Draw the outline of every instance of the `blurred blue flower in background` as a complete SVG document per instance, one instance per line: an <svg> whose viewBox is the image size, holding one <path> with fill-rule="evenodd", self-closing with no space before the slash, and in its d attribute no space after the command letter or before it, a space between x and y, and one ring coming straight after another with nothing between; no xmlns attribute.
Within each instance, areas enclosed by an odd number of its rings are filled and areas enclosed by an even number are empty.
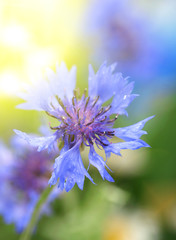
<svg viewBox="0 0 176 240"><path fill-rule="evenodd" d="M11 144L11 148L6 147L4 143L0 141L0 156L1 160L0 177L1 184L0 185L0 213L3 217L5 222L8 224L14 223L16 228L17 232L22 232L27 226L29 222L37 202L38 202L41 193L47 186L48 179L51 169L52 159L54 155L49 155L46 151L40 152L33 148L29 145L22 139L16 136L12 138ZM42 208L40 214L50 214L51 210L49 204L56 197L55 190L53 191ZM58 197L58 190L57 195Z"/></svg>
<svg viewBox="0 0 176 240"><path fill-rule="evenodd" d="M148 19L131 1L127 0L122 1L114 0L96 0L89 4L87 15L85 30L85 34L87 34L91 46L94 50L91 56L99 62L103 60L101 59L106 59L110 62L118 61L120 69L128 75L132 75L135 79L140 80L146 80L150 76L151 72L156 71L156 63L157 59L155 41L154 36L152 36L152 28Z"/></svg>
<svg viewBox="0 0 176 240"><path fill-rule="evenodd" d="M108 167L102 157L96 153L95 146L104 150L107 158L113 153L119 155L122 149L130 149L134 150L143 147L149 147L149 145L139 138L147 132L142 130L146 122L152 118L152 116L131 126L122 128L112 128L119 115L128 115L126 109L128 106L138 95L132 93L134 82L129 83L127 78L123 78L122 73L115 72L116 64L108 66L104 62L100 67L96 74L90 64L89 70L89 86L88 97L86 89L83 96L79 97L78 92L75 88L76 78L76 68L73 66L69 73L65 64L63 62L60 66L56 65L56 73L49 69L48 72L48 81L40 81L34 86L28 88L26 93L20 95L26 102L19 105L20 108L44 111L50 116L58 120L60 125L54 127L50 126L51 129L55 131L53 135L37 138L17 130L15 132L33 146L38 147L38 152L47 148L50 152L56 143L63 145L59 157L55 158L54 170L49 181L50 186L56 184L59 177L59 182L58 187L62 190L70 191L76 183L80 189L83 189L85 176L93 182L93 180L84 166L80 154L80 148L89 147L89 165L93 165L100 173L103 179L113 182L114 181L106 169ZM125 141L112 144L110 140L115 136ZM111 100L110 105L106 102Z"/></svg>
<svg viewBox="0 0 176 240"><path fill-rule="evenodd" d="M137 83L143 85L144 81L149 83L148 88L156 84L158 90L162 88L170 89L176 83L175 79L176 73L175 67L176 53L176 48L175 44L176 34L175 28L176 20L174 12L175 6L174 1L170 1L169 5L167 1L163 1L155 10L155 12L151 13L150 9L144 9L138 2L126 0L98 0L94 1L91 1L87 4L85 21L83 21L84 36L88 41L92 59L99 63L104 59L106 59L110 62L118 61L119 65L119 68L128 75L134 77Z"/></svg>

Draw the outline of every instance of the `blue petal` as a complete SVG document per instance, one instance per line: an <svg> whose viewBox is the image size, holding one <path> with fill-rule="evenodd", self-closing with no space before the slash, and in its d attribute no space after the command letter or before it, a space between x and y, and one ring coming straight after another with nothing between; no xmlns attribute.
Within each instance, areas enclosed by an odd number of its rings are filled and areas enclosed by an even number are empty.
<svg viewBox="0 0 176 240"><path fill-rule="evenodd" d="M128 115L125 109L129 106L132 101L139 95L135 94L131 94L132 91L134 86L134 82L132 82L128 83L128 79L121 76L121 78L119 78L115 88L114 89L115 92L114 97L111 104L112 108L111 109L111 114L116 113L114 114L123 115Z"/></svg>
<svg viewBox="0 0 176 240"><path fill-rule="evenodd" d="M103 180L105 179L111 182L114 182L114 180L110 175L105 168L105 166L110 170L101 156L98 155L95 151L93 146L90 147L89 158L89 163L98 169L98 172L99 170L101 177L102 175Z"/></svg>
<svg viewBox="0 0 176 240"><path fill-rule="evenodd" d="M85 176L88 178L94 183L93 180L88 173L84 167L81 157L79 148L80 144L80 142L79 141L76 145L67 151L62 152L62 153L59 157L55 159L54 170L52 174L52 176L49 181L49 184L52 185L56 184L56 183L59 177L59 183L58 187L63 191L64 187L67 192L71 190L75 184L76 182L78 186L82 191L83 188Z"/></svg>
<svg viewBox="0 0 176 240"><path fill-rule="evenodd" d="M117 73L114 75L113 76L113 72L116 66L116 63L113 64L107 67L106 64L106 62L104 62L100 67L96 74L95 74L93 69L91 65L89 65L89 79L88 77L89 83L89 96L95 97L99 96L101 101L104 102L111 98L114 94L114 88L117 82L117 80L121 75L121 73Z"/></svg>
<svg viewBox="0 0 176 240"><path fill-rule="evenodd" d="M113 64L109 66L106 66L106 62L104 62L100 67L96 74L95 74L91 65L89 67L89 95L93 97L99 96L99 98L101 102L105 102L111 98L113 97L112 104L111 102L112 107L110 111L111 114L115 113L116 114L122 115L123 114L127 115L126 109L129 105L138 95L136 94L131 94L132 91L134 86L134 82L132 82L128 83L128 79L123 77L121 73L117 72L113 73L116 67L116 63Z"/></svg>
<svg viewBox="0 0 176 240"><path fill-rule="evenodd" d="M116 114L120 115L124 115L128 116L128 114L126 110L125 110L130 104L138 95L136 94L126 95L122 94L121 96L116 95L113 100L111 104L112 108L111 110L111 114L115 113Z"/></svg>
<svg viewBox="0 0 176 240"><path fill-rule="evenodd" d="M31 86L27 86L26 92L22 93L19 94L19 98L20 97L26 101L26 102L21 104L17 106L18 108L34 110L51 112L52 108L51 110L50 104L51 102L55 104L56 103L58 104L55 98L56 95L63 99L65 97L70 100L73 95L73 91L75 87L76 79L76 68L74 65L72 68L69 72L65 64L63 63L62 62L60 66L56 65L56 73L50 69L46 71L48 76L48 81L42 79Z"/></svg>
<svg viewBox="0 0 176 240"><path fill-rule="evenodd" d="M106 157L110 157L111 153L113 153L120 156L121 155L120 152L122 149L129 149L134 150L138 149L142 147L150 147L149 145L142 140L141 139L137 139L139 140L125 142L113 143L108 146L104 147L105 152L106 156Z"/></svg>
<svg viewBox="0 0 176 240"><path fill-rule="evenodd" d="M39 152L45 149L48 149L48 152L50 152L55 148L55 144L59 136L57 134L59 133L55 132L53 135L45 137L35 137L31 135L29 135L25 133L18 130L15 130L14 128L14 132L23 139L27 141L31 146L36 147Z"/></svg>
<svg viewBox="0 0 176 240"><path fill-rule="evenodd" d="M152 117L149 117L137 123L127 127L121 128L119 128L115 129L115 136L116 136L126 141L128 141L138 139L144 134L147 134L147 132L142 130L142 129L147 121L148 121L154 117L155 116L150 116Z"/></svg>
<svg viewBox="0 0 176 240"><path fill-rule="evenodd" d="M60 65L56 64L56 73L50 69L47 70L47 75L50 83L50 87L53 94L53 96L57 95L62 99L64 99L64 97L67 97L67 99L71 99L73 96L73 91L75 87L76 83L76 67L74 66L71 68L70 73L68 70L65 63L63 61Z"/></svg>
<svg viewBox="0 0 176 240"><path fill-rule="evenodd" d="M49 104L51 101L51 99L52 93L48 82L47 82L42 79L33 84L33 86L27 86L26 91L27 92L20 93L17 95L21 98L26 101L23 103L18 105L17 108L29 110L45 111L49 111L50 107Z"/></svg>

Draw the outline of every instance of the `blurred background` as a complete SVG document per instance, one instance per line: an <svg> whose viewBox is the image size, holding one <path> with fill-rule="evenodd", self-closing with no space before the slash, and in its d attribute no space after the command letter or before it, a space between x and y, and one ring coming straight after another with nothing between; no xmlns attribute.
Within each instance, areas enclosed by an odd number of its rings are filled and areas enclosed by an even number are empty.
<svg viewBox="0 0 176 240"><path fill-rule="evenodd" d="M113 171L112 175L115 179L115 183L104 182L95 169L89 169L97 185L93 185L86 179L84 188L81 192L76 186L68 193L64 193L52 203L53 215L49 217L42 217L32 239L53 240L92 240L96 239L107 240L176 240L176 156L175 152L176 116L176 20L175 12L176 6L176 0L51 0L0 0L0 106L1 111L0 128L0 137L7 145L13 133L13 128L28 132L36 133L44 116L34 111L27 111L16 109L16 105L22 101L16 96L27 84L45 76L45 71L47 67L54 69L57 62L65 61L69 68L73 65L77 65L77 85L82 93L88 85L88 63L92 64L95 70L106 60L109 64L115 61L118 62L117 70L122 72L125 77L130 75L130 79L135 81L135 93L141 94L134 101L128 109L129 117L120 117L116 124L122 127L132 124L154 114L157 116L147 124L145 128L149 133L143 139L153 147L149 149L141 149L134 151L122 151L122 157L113 156L108 161L108 165ZM2 217L0 217L0 239L20 239L13 225L5 225ZM87 152L83 152L83 159L87 160Z"/></svg>

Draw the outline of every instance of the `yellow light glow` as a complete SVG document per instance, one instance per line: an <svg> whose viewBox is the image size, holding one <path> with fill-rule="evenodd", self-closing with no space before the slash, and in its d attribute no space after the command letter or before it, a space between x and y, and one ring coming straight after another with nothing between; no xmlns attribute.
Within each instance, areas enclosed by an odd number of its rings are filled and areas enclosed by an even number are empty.
<svg viewBox="0 0 176 240"><path fill-rule="evenodd" d="M13 96L17 95L17 94L21 88L21 83L20 79L16 73L8 70L5 71L0 74L0 93L3 94L12 96L13 94Z"/></svg>
<svg viewBox="0 0 176 240"><path fill-rule="evenodd" d="M2 44L3 44L9 47L19 48L23 48L27 46L29 42L29 34L25 27L21 26L23 25L14 24L14 23L4 27L1 31L1 38Z"/></svg>
<svg viewBox="0 0 176 240"><path fill-rule="evenodd" d="M48 66L55 65L58 60L58 57L52 49L42 49L38 50L38 49L32 53L28 55L27 60L26 66L27 68L27 74L32 81L32 78L37 78L41 77L41 75L42 71L46 69Z"/></svg>

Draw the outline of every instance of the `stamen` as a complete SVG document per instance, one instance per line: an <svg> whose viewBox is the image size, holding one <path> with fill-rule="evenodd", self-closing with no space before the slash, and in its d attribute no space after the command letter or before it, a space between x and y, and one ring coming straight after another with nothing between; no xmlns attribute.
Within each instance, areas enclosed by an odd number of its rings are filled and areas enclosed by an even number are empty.
<svg viewBox="0 0 176 240"><path fill-rule="evenodd" d="M95 117L96 118L101 115L104 109L103 106Z"/></svg>
<svg viewBox="0 0 176 240"><path fill-rule="evenodd" d="M99 95L95 100L92 106L92 108L95 106L99 99Z"/></svg>
<svg viewBox="0 0 176 240"><path fill-rule="evenodd" d="M68 112L66 108L61 99L60 99L57 95L56 98L58 102L63 109L67 115L68 117L72 118L72 117Z"/></svg>
<svg viewBox="0 0 176 240"><path fill-rule="evenodd" d="M50 129L53 130L59 130L61 128L57 127L52 127L50 124Z"/></svg>
<svg viewBox="0 0 176 240"><path fill-rule="evenodd" d="M99 142L104 146L108 146L110 144L106 144L102 142L102 141L98 139Z"/></svg>
<svg viewBox="0 0 176 240"><path fill-rule="evenodd" d="M75 96L73 96L72 99L72 105L75 106Z"/></svg>
<svg viewBox="0 0 176 240"><path fill-rule="evenodd" d="M110 110L111 106L112 105L110 105L106 107L103 114Z"/></svg>
<svg viewBox="0 0 176 240"><path fill-rule="evenodd" d="M86 101L85 107L84 108L84 112L85 112L88 104L90 100L90 97L88 97Z"/></svg>
<svg viewBox="0 0 176 240"><path fill-rule="evenodd" d="M52 102L50 102L51 107L55 110L56 110L56 109Z"/></svg>
<svg viewBox="0 0 176 240"><path fill-rule="evenodd" d="M114 136L114 134L115 136L114 131L107 131L106 134L110 136Z"/></svg>
<svg viewBox="0 0 176 240"><path fill-rule="evenodd" d="M89 143L93 145L93 142L91 138L89 137L88 136L88 141L91 142Z"/></svg>
<svg viewBox="0 0 176 240"><path fill-rule="evenodd" d="M61 118L64 124L67 125L68 125L65 121L66 119L63 115Z"/></svg>
<svg viewBox="0 0 176 240"><path fill-rule="evenodd" d="M61 107L64 109L64 105L61 99L56 95L56 98Z"/></svg>
<svg viewBox="0 0 176 240"><path fill-rule="evenodd" d="M86 99L87 92L87 88L84 89L84 95Z"/></svg>
<svg viewBox="0 0 176 240"><path fill-rule="evenodd" d="M107 118L107 116L106 116L101 120L100 121L100 122L104 122Z"/></svg>
<svg viewBox="0 0 176 240"><path fill-rule="evenodd" d="M77 101L78 97L78 93L77 89L74 89L73 92L76 99Z"/></svg>
<svg viewBox="0 0 176 240"><path fill-rule="evenodd" d="M102 141L95 135L95 139L101 144L104 146L108 146L110 144L106 144Z"/></svg>
<svg viewBox="0 0 176 240"><path fill-rule="evenodd" d="M93 118L91 122L87 123L86 126L88 126L92 124L94 122L95 118Z"/></svg>
<svg viewBox="0 0 176 240"><path fill-rule="evenodd" d="M72 120L72 116L67 112L66 108L64 108L65 112L69 118L70 117Z"/></svg>
<svg viewBox="0 0 176 240"><path fill-rule="evenodd" d="M44 112L51 117L56 118L57 120L59 119L55 116L46 111Z"/></svg>
<svg viewBox="0 0 176 240"><path fill-rule="evenodd" d="M112 123L116 121L118 117L118 115L116 115L114 119L107 121L107 123Z"/></svg>
<svg viewBox="0 0 176 240"><path fill-rule="evenodd" d="M79 114L80 108L78 108L77 113L77 117L79 120Z"/></svg>
<svg viewBox="0 0 176 240"><path fill-rule="evenodd" d="M105 136L106 132L105 131L103 132L99 132L100 137L101 136Z"/></svg>
<svg viewBox="0 0 176 240"><path fill-rule="evenodd" d="M72 103L75 114L76 112L75 103L75 99L76 99L74 95L72 98Z"/></svg>

